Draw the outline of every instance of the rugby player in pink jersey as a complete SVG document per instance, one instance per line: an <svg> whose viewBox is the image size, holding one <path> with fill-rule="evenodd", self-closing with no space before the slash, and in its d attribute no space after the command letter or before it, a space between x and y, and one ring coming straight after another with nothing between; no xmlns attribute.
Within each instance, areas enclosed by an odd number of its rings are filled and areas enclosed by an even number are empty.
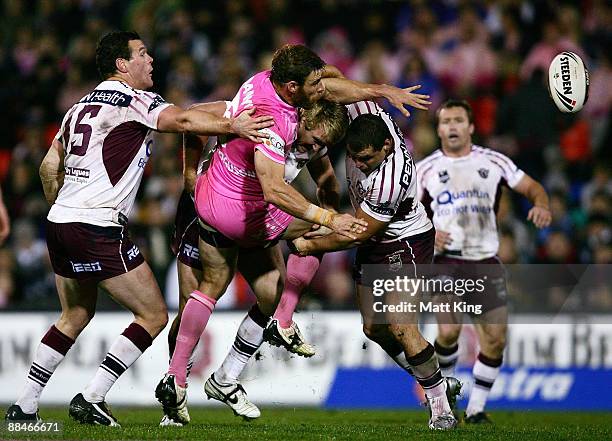
<svg viewBox="0 0 612 441"><path fill-rule="evenodd" d="M98 286L102 287L118 302L134 314L134 320L114 341L91 381L70 403L69 416L82 423L111 426L119 426L104 398L118 378L140 357L167 323L166 306L155 278L139 249L129 238L127 223L146 164L154 149L152 131L173 132L193 132L201 134L231 134L261 139L258 129L270 126L266 119L221 118L203 111L182 109L164 101L160 95L145 91L152 86L152 58L138 35L133 32L114 32L102 37L96 49L96 62L102 82L72 107L65 116L40 169L44 193L51 206L47 219L47 244L62 309L61 315L44 336L36 350L23 391L16 402L7 409L5 419L9 421L38 420L38 404L43 389L77 338L95 314Z"/></svg>
<svg viewBox="0 0 612 441"><path fill-rule="evenodd" d="M284 278L284 262L276 241L298 237L306 232L315 224L325 226L350 239L364 231L367 223L348 214L340 215L312 204L284 181L285 155L296 137L297 107L310 107L313 102L323 98L333 101L346 103L371 98L384 97L407 114L404 104L409 104L416 108L426 109L428 96L411 93L416 87L401 90L390 86L367 85L341 78L329 78L336 72L326 66L318 56L304 46L286 46L276 51L272 64L272 70L259 73L243 84L227 114L232 115L253 105L261 112L270 113L274 118L275 125L265 131L269 137L264 143L242 143L236 140L229 141L215 151L209 171L198 178L195 191L196 207L201 223L199 248L203 269L203 280L198 289L192 292L183 312L179 333L169 370L157 387L156 394L165 411L182 424L189 421L186 405L186 371L189 358L207 323L217 300L224 292L233 276L239 248L259 248L258 264L269 269L261 274L261 283L269 287L270 303L275 304L280 296Z"/></svg>
<svg viewBox="0 0 612 441"><path fill-rule="evenodd" d="M255 248L248 249L242 248L239 254L237 267L252 289L258 301L251 308L240 325L233 344L224 361L208 380L206 388L212 398L226 403L238 415L252 420L260 415L259 409L249 401L238 380L239 375L262 343L261 332L268 322L269 311L273 311L275 306L274 297L267 294L270 290L269 284L257 283L262 273L262 269L257 260L259 250ZM290 184L305 167L317 186L317 199L322 207L337 211L340 197L339 188L328 153L328 145L333 146L342 138L348 126L348 117L345 106L321 99L308 109L301 109L297 140L293 143L285 162L285 181ZM179 285L179 310L168 334L169 353L171 358L175 347L182 311L193 290L197 289L202 277L202 269L198 249L198 218L191 194L198 174L207 171L209 152L202 154L204 143L213 144L206 137L190 136L185 138L183 145L183 166L184 188L177 210L172 246L177 258L177 269ZM231 101L197 105L204 110L222 115ZM164 426L178 426L183 425L165 413L159 425ZM272 286L273 293L277 287Z"/></svg>

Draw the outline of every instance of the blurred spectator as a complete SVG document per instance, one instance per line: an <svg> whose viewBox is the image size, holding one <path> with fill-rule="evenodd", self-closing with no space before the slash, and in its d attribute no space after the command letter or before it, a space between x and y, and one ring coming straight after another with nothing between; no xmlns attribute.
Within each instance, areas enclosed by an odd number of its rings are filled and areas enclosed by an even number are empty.
<svg viewBox="0 0 612 441"><path fill-rule="evenodd" d="M538 252L537 262L541 264L563 264L576 263L575 249L569 236L566 232L559 230L553 230L547 235L543 245Z"/></svg>
<svg viewBox="0 0 612 441"><path fill-rule="evenodd" d="M574 221L568 209L567 200L565 194L559 190L550 191L550 209L552 217L552 221L549 227L539 230L537 234L539 243L547 243L549 235L553 233L558 232L565 234L568 237L573 237L574 233Z"/></svg>
<svg viewBox="0 0 612 441"><path fill-rule="evenodd" d="M497 77L496 56L489 46L489 37L475 9L466 6L459 14L457 35L454 40L446 43L452 46L437 72L443 83L452 93L467 96L477 88L484 88L492 86Z"/></svg>
<svg viewBox="0 0 612 441"><path fill-rule="evenodd" d="M530 79L535 71L540 70L548 73L548 69L554 57L561 52L566 51L576 52L583 60L587 61L586 55L576 42L571 39L567 34L562 33L561 27L561 23L551 18L543 24L541 40L530 50L521 68L521 77L525 80Z"/></svg>
<svg viewBox="0 0 612 441"><path fill-rule="evenodd" d="M516 214L513 208L513 204L511 192L506 189L503 189L499 203L497 215L499 228L506 241L513 241L513 249L506 250L512 257L512 261L506 263L527 263L534 252L532 236L530 234L524 219L520 219ZM501 237L500 239L500 256L503 262L507 262L501 256ZM511 244L507 243L504 245L508 246Z"/></svg>
<svg viewBox="0 0 612 441"><path fill-rule="evenodd" d="M7 239L10 233L11 228L10 221L6 207L4 203L4 198L2 193L2 189L0 187L0 246L4 244L5 240Z"/></svg>
<svg viewBox="0 0 612 441"><path fill-rule="evenodd" d="M15 222L13 238L13 248L15 253L16 269L16 280L21 289L22 301L35 302L53 295L55 291L54 277L52 273L45 242L37 236L37 232L35 227L31 221L22 219Z"/></svg>
<svg viewBox="0 0 612 441"><path fill-rule="evenodd" d="M559 133L557 127L557 121L559 117L559 112L554 105L545 86L545 71L539 69L532 71L529 80L521 84L514 94L502 98L497 116L497 133L514 137L519 150L516 160L518 166L531 176L542 176L545 168L543 161L542 152L545 146L558 142Z"/></svg>

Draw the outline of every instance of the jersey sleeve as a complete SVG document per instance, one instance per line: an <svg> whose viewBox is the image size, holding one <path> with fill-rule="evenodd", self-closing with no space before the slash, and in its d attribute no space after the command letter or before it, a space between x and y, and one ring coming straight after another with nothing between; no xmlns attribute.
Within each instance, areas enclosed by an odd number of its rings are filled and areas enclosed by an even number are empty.
<svg viewBox="0 0 612 441"><path fill-rule="evenodd" d="M409 193L411 182L414 177L414 165L411 159L402 155L394 156L393 161L388 161L376 174L372 179L371 191L367 193L360 206L363 211L373 218L383 222L390 222L397 212L400 205L406 198Z"/></svg>
<svg viewBox="0 0 612 441"><path fill-rule="evenodd" d="M260 132L269 136L269 138L264 139L264 141L255 145L255 149L258 150L271 160L277 163L285 165L285 154L286 140L281 135L276 125L268 128L261 129Z"/></svg>
<svg viewBox="0 0 612 441"><path fill-rule="evenodd" d="M163 110L172 104L166 102L160 95L150 92L142 92L133 96L133 97L128 110L130 119L141 123L147 127L156 130L159 116Z"/></svg>
<svg viewBox="0 0 612 441"><path fill-rule="evenodd" d="M494 157L492 157L492 161L494 161L500 167L502 172L502 176L505 180L510 188L514 188L518 184L525 174L522 170L518 168L512 160L506 156L500 153L496 152Z"/></svg>
<svg viewBox="0 0 612 441"><path fill-rule="evenodd" d="M74 106L63 116L62 122L54 138L56 140L66 148L65 143L64 134L67 133L66 130L66 125L70 125L72 117L75 109Z"/></svg>

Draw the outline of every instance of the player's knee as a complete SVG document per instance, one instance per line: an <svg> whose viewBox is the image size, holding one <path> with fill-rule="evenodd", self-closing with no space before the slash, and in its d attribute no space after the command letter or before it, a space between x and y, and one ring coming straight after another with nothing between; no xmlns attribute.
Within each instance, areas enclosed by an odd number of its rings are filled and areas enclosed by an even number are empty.
<svg viewBox="0 0 612 441"><path fill-rule="evenodd" d="M461 330L461 325L449 324L438 324L438 333L437 340L444 346L451 346L455 344L458 340Z"/></svg>
<svg viewBox="0 0 612 441"><path fill-rule="evenodd" d="M75 335L79 335L83 329L87 326L95 314L95 310L89 311L82 308L75 308L65 311L63 311L58 322L59 326L71 334Z"/></svg>
<svg viewBox="0 0 612 441"><path fill-rule="evenodd" d="M382 326L378 325L370 324L363 324L363 332L366 337L372 341L376 342L382 339L386 333Z"/></svg>
<svg viewBox="0 0 612 441"><path fill-rule="evenodd" d="M488 352L486 354L496 358L502 356L506 346L506 338L505 334L495 334L493 335L487 335L482 343L482 350Z"/></svg>
<svg viewBox="0 0 612 441"><path fill-rule="evenodd" d="M163 330L166 326L168 322L168 313L165 304L161 304L153 308L148 309L147 312L140 317L138 317L146 323L146 328L151 332L156 335Z"/></svg>

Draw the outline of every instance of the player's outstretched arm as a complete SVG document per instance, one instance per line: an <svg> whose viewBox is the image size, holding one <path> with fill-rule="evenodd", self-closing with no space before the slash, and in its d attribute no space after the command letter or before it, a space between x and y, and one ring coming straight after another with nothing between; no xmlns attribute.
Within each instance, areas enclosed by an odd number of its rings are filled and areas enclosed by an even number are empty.
<svg viewBox="0 0 612 441"><path fill-rule="evenodd" d="M284 164L273 161L260 151L256 149L255 156L255 164L256 172L264 194L264 198L267 202L277 206L282 210L296 217L312 223L325 226L338 233L353 239L359 234L366 230L367 222L347 214L337 214L311 203L296 190L284 181Z"/></svg>
<svg viewBox="0 0 612 441"><path fill-rule="evenodd" d="M208 141L208 136L204 135L197 135L190 133L183 133L183 147L182 151L184 188L191 193L193 193L197 177L198 167L204 148ZM195 109L208 112L220 118L222 118L230 103L226 101L217 101L205 103L196 103L188 109Z"/></svg>
<svg viewBox="0 0 612 441"><path fill-rule="evenodd" d="M418 85L403 89L393 86L384 84L380 85L374 84L368 84L344 78L322 78L322 82L325 88L323 98L344 104L353 103L359 101L380 98L385 98L406 117L410 117L410 113L405 106L411 106L417 109L426 110L431 103L429 95L414 93L415 90L422 86Z"/></svg>
<svg viewBox="0 0 612 441"><path fill-rule="evenodd" d="M10 233L10 221L6 207L4 203L1 188L0 189L0 245L2 245Z"/></svg>
<svg viewBox="0 0 612 441"><path fill-rule="evenodd" d="M257 131L269 127L273 125L273 118L270 116L251 117L257 109L253 108L241 113L238 117L227 118L219 117L209 112L200 110L195 108L184 110L176 106L169 106L160 113L158 120L158 125L157 129L162 132L188 132L200 135L235 135L256 142L260 142L266 137Z"/></svg>
<svg viewBox="0 0 612 441"><path fill-rule="evenodd" d="M336 177L329 157L327 155L308 162L307 167L310 174L317 186L317 198L320 204L323 208L337 212L339 211L340 191L340 186Z"/></svg>
<svg viewBox="0 0 612 441"><path fill-rule="evenodd" d="M367 229L360 233L356 234L354 239L348 238L335 233L330 234L326 236L309 239L302 237L294 240L293 245L298 253L302 256L335 251L356 247L366 242L372 237L387 227L388 222L383 222L376 219L363 212L362 208L358 208L356 215L357 218L367 221L368 225Z"/></svg>
<svg viewBox="0 0 612 441"><path fill-rule="evenodd" d="M55 201L59 191L63 184L64 176L64 152L63 147L57 139L54 139L40 166L39 172L46 200L51 206Z"/></svg>
<svg viewBox="0 0 612 441"><path fill-rule="evenodd" d="M526 174L525 174L513 189L527 198L533 205L528 214L527 220L532 222L537 228L544 228L550 225L552 218L549 206L549 198L543 186L538 182Z"/></svg>

